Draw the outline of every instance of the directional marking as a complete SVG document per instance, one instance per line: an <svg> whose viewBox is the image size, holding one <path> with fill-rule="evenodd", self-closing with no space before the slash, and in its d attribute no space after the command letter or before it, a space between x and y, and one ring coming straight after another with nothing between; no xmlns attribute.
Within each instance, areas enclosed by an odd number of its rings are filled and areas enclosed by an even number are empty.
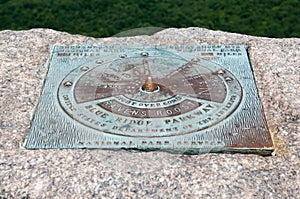
<svg viewBox="0 0 300 199"><path fill-rule="evenodd" d="M26 148L129 148L153 150L158 149L192 153L205 152L209 147L211 151L218 152L222 151L269 154L273 151L273 144L258 100L256 89L248 60L247 53L244 46L213 46L209 47L199 46L186 48L162 47L148 47L143 49L112 47L111 48L78 46L76 48L56 46L52 53L49 70L40 103L36 110L26 141ZM239 53L234 56L217 56L219 52L226 52L229 48ZM78 57L81 53L73 53L73 51L86 49L88 57ZM66 52L69 56L63 57Z"/></svg>

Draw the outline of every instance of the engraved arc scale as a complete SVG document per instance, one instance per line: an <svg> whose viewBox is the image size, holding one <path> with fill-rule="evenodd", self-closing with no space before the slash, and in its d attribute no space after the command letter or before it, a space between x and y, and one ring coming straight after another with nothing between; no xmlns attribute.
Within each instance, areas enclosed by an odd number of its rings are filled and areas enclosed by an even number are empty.
<svg viewBox="0 0 300 199"><path fill-rule="evenodd" d="M76 108L76 113L87 116L97 123L91 122L85 118L80 117L74 118L83 124L97 130L112 134L139 137L151 137L172 136L190 133L202 130L216 124L229 116L237 108L242 96L242 89L235 77L230 72L223 69L212 63L202 60L191 61L180 58L172 58L156 56L152 56L153 52L149 50L146 52L141 52L140 56L123 58L109 63L99 65L94 62L86 63L68 74L59 87L58 97L61 105L64 110L71 115L73 112L65 101L66 96ZM69 82L75 82L70 86L65 86Z"/></svg>
<svg viewBox="0 0 300 199"><path fill-rule="evenodd" d="M54 48L48 75L57 75L46 80L44 89L45 103L49 102L52 106L54 115L51 124L47 121L49 135L43 134L44 138L50 136L49 142L32 140L30 135L35 134L41 135L41 126L30 128L25 144L29 148L113 148L155 150L159 149L178 152L197 153L210 151L217 152L253 152L263 154L270 154L273 149L272 141L268 131L257 95L256 89L244 46L234 46L154 47L131 48L127 47L108 47L74 46L62 47L58 46ZM55 95L46 97L47 84L55 90ZM44 120L44 116L37 116ZM34 123L37 119L35 114Z"/></svg>

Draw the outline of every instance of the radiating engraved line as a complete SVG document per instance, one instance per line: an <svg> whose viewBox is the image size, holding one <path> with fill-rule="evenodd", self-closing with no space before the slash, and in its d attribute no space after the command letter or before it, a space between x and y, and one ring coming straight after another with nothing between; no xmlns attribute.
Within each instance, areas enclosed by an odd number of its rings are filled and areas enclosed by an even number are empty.
<svg viewBox="0 0 300 199"><path fill-rule="evenodd" d="M143 59L144 73L145 76L151 76L151 73L148 60L147 59Z"/></svg>
<svg viewBox="0 0 300 199"><path fill-rule="evenodd" d="M191 67L190 62L188 62L178 68L172 72L166 75L167 78L169 78L176 74L176 73L180 73L180 72L185 70L189 67Z"/></svg>
<svg viewBox="0 0 300 199"><path fill-rule="evenodd" d="M192 101L193 101L204 104L208 104L215 105L217 107L221 107L222 105L222 103L215 102L207 100L196 98L184 95L180 95L183 97Z"/></svg>
<svg viewBox="0 0 300 199"><path fill-rule="evenodd" d="M110 97L108 97L96 100L86 101L82 103L78 103L78 106L84 106L92 104L96 104L108 101L114 99L114 97L112 96Z"/></svg>

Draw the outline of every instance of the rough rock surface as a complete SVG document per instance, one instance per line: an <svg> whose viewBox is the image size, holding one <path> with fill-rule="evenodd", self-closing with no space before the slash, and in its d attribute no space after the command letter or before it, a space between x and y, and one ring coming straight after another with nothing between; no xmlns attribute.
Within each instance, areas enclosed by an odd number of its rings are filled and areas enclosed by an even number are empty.
<svg viewBox="0 0 300 199"><path fill-rule="evenodd" d="M211 198L300 198L300 42L300 38L278 39L256 37L197 28L186 29L167 29L152 36L141 36L130 38L110 38L98 39L64 33L46 29L35 29L27 31L0 31L0 198L90 198L94 197L117 198L190 198L196 197ZM27 150L22 148L25 132L28 128L30 123L30 117L38 101L44 79L47 71L45 64L48 58L50 46L56 44L63 45L80 43L117 44L143 43L151 45L160 44L241 44L249 46L249 54L259 92L270 128L274 135L276 150L273 156L263 157L255 155L237 154L205 154L192 156L159 152L139 152L88 150Z"/></svg>

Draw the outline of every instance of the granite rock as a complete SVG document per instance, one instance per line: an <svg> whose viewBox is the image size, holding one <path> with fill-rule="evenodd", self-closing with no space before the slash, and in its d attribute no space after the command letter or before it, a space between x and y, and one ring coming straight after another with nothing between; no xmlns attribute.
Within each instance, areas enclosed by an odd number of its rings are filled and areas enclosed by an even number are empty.
<svg viewBox="0 0 300 199"><path fill-rule="evenodd" d="M34 29L26 31L0 31L0 198L142 198L271 198L299 198L300 194L300 60L300 38L277 39L258 37L197 28L186 29L167 29L150 36L142 36L118 38L93 38L45 29ZM25 136L25 131L29 128L31 116L38 101L47 71L46 64L49 54L49 50L52 45L84 44L119 44L164 45L179 44L238 44L247 45L250 59L259 93L270 129L273 135L276 148L273 156L265 157L248 154L210 154L194 155L172 154L164 152L140 152L97 150L27 150L22 147Z"/></svg>

